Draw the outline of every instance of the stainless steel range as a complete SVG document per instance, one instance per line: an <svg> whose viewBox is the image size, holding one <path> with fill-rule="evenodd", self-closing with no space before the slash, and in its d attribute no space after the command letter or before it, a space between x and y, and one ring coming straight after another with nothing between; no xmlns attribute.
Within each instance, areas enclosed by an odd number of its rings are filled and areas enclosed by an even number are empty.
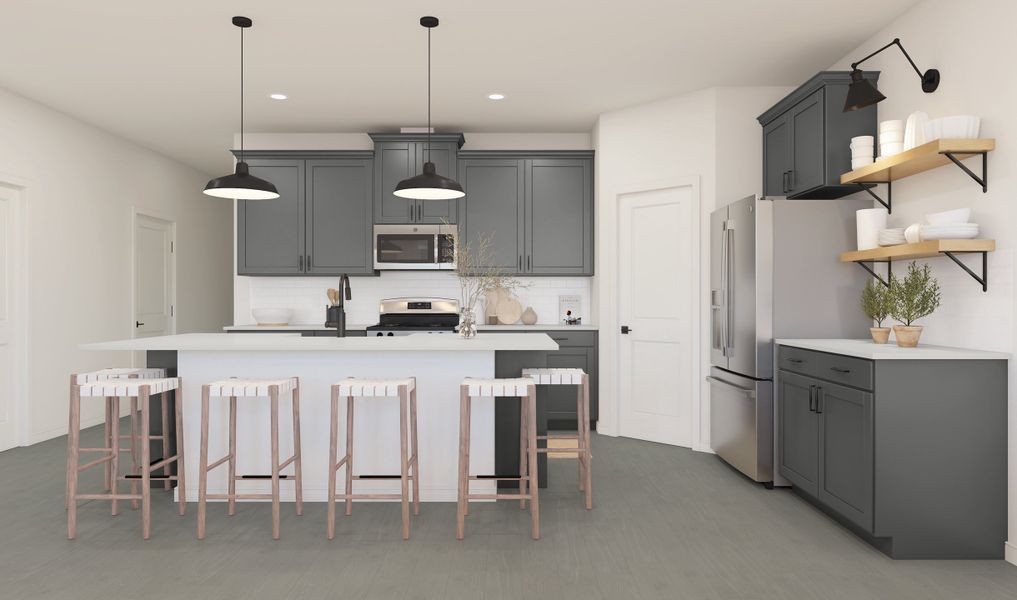
<svg viewBox="0 0 1017 600"><path fill-rule="evenodd" d="M366 328L369 336L399 336L420 333L439 334L454 333L459 321L459 304L456 300L444 298L394 298L381 300L379 323Z"/></svg>

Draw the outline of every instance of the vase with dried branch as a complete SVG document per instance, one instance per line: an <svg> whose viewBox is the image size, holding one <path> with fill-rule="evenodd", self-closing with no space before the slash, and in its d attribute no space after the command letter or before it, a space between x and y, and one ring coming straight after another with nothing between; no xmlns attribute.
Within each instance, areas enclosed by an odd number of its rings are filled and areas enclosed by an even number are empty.
<svg viewBox="0 0 1017 600"><path fill-rule="evenodd" d="M474 338L477 332L477 320L476 311L478 300L489 292L498 289L510 290L528 287L512 275L505 274L500 267L491 266L494 262L492 252L493 233L482 233L467 242L457 235L455 243L456 261L456 273L460 286L460 316L459 335L464 338Z"/></svg>

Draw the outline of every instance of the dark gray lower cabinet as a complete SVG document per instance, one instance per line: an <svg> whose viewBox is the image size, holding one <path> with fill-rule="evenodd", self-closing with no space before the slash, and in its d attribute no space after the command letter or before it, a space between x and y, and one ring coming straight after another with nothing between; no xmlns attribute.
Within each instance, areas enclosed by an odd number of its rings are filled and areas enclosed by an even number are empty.
<svg viewBox="0 0 1017 600"><path fill-rule="evenodd" d="M778 471L791 482L796 491L892 558L961 559L1002 558L1006 536L1006 436L1007 360L870 360L780 345L778 349Z"/></svg>

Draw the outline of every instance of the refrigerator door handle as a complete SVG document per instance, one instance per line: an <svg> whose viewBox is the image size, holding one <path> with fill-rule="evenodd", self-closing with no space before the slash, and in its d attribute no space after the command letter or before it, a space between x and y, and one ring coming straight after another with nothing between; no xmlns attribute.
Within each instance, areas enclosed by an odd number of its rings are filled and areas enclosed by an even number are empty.
<svg viewBox="0 0 1017 600"><path fill-rule="evenodd" d="M728 332L729 307L728 290L729 275L728 270L729 265L728 252L728 234L727 223L725 220L722 225L721 240L721 287L720 291L721 301L719 308L723 313L722 317L719 321L720 327L720 348L723 356L728 356L729 337Z"/></svg>
<svg viewBox="0 0 1017 600"><path fill-rule="evenodd" d="M734 348L734 327L733 325L735 308L734 263L734 225L733 221L727 221L725 225L726 276L725 285L726 314L725 319L725 346L729 351L727 355L732 355Z"/></svg>
<svg viewBox="0 0 1017 600"><path fill-rule="evenodd" d="M725 386L743 394L750 399L754 399L756 396L756 390L744 388L712 376L706 376L706 381L710 383Z"/></svg>

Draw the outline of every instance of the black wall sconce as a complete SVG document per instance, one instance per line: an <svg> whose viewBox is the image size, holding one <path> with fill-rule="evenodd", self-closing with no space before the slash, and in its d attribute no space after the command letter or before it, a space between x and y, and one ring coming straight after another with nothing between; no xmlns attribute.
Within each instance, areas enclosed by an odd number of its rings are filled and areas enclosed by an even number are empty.
<svg viewBox="0 0 1017 600"><path fill-rule="evenodd" d="M936 69L930 69L922 73L901 44L899 38L895 38L892 42L851 65L852 70L851 74L852 82L849 87L844 108L844 112L856 110L875 104L887 98L875 88L871 82L864 79L862 71L857 68L861 63L895 45L899 48L921 79L922 90L927 93L932 93L937 89L940 81L940 72Z"/></svg>

